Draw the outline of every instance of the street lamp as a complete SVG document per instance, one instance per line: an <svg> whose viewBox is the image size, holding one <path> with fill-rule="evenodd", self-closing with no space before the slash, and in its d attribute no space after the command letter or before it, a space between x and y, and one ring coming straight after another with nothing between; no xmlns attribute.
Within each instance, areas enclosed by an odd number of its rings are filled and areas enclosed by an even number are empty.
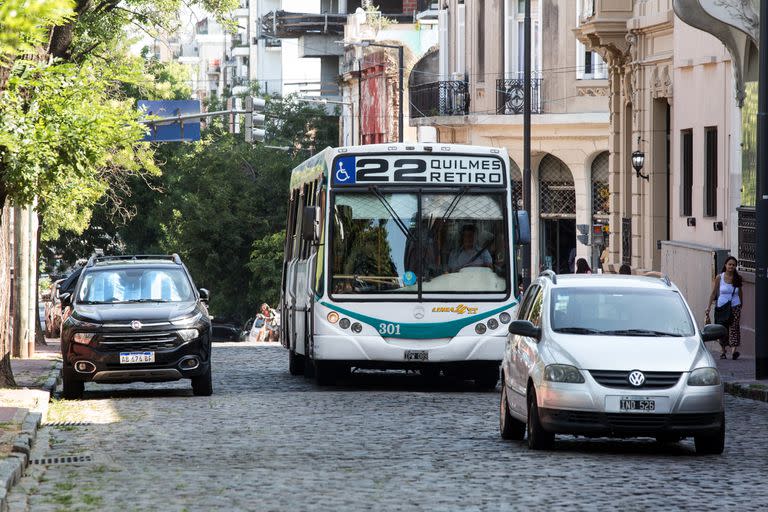
<svg viewBox="0 0 768 512"><path fill-rule="evenodd" d="M645 154L640 150L636 150L631 154L632 165L636 173L637 177L642 179L649 180L649 176L641 173L641 171L644 165L645 158Z"/></svg>
<svg viewBox="0 0 768 512"><path fill-rule="evenodd" d="M404 107L403 102L403 98L404 54L404 47L401 45L393 45L378 43L367 41L362 41L358 42L344 42L352 46L367 47L371 46L398 50L398 63L399 73L398 77L399 85L399 101L398 124L398 141L403 143L403 111Z"/></svg>

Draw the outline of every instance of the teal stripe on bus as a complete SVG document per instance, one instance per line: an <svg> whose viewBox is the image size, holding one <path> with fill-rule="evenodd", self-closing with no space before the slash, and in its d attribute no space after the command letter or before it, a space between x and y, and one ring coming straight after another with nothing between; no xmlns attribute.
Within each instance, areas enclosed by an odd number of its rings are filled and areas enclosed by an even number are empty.
<svg viewBox="0 0 768 512"><path fill-rule="evenodd" d="M322 305L347 316L370 325L379 331L382 326L399 326L399 334L393 334L387 333L385 337L419 339L442 338L454 337L460 330L469 325L480 321L515 306L518 301L514 301L508 304L493 310L450 321L433 323L400 323L368 316L348 310L326 302L321 302Z"/></svg>

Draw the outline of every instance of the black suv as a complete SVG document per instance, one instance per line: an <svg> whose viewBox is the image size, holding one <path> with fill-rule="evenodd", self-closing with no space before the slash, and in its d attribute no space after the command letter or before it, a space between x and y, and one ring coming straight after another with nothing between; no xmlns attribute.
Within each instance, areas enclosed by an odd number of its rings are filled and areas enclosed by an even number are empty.
<svg viewBox="0 0 768 512"><path fill-rule="evenodd" d="M63 397L78 398L82 396L85 382L110 383L172 381L190 377L194 395L209 396L212 392L211 367L211 324L207 308L208 290L196 290L190 275L177 254L169 256L148 255L92 257L82 270L73 293L60 294L62 304L71 306L72 312L62 326L61 345L63 360Z"/></svg>

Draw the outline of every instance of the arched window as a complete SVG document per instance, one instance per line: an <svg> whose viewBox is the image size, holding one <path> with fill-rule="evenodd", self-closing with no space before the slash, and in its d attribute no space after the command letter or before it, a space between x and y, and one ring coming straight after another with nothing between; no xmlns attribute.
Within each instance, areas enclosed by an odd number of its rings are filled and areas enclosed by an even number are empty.
<svg viewBox="0 0 768 512"><path fill-rule="evenodd" d="M608 178L608 168L609 154L607 151L599 154L593 161L591 168L592 214L594 220L607 220L610 210L610 202Z"/></svg>
<svg viewBox="0 0 768 512"><path fill-rule="evenodd" d="M514 161L510 159L510 173L511 185L512 201L513 207L522 210L523 208L523 191L522 174L520 168Z"/></svg>
<svg viewBox="0 0 768 512"><path fill-rule="evenodd" d="M544 218L575 218L576 209L575 188L572 174L566 165L560 159L548 154L542 160L539 167L539 185L540 203L539 208L540 216Z"/></svg>

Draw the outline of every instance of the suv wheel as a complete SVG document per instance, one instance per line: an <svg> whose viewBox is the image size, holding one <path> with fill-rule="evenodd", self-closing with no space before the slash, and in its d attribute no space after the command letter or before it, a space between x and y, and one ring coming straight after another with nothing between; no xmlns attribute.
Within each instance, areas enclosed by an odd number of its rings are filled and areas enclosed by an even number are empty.
<svg viewBox="0 0 768 512"><path fill-rule="evenodd" d="M554 434L543 429L540 422L536 394L535 390L531 388L528 398L528 415L527 424L528 448L535 450L541 450L550 448L554 441Z"/></svg>
<svg viewBox="0 0 768 512"><path fill-rule="evenodd" d="M696 453L700 455L719 455L724 451L725 433L725 423L724 412L721 416L721 426L719 430L713 433L694 436L694 441Z"/></svg>
<svg viewBox="0 0 768 512"><path fill-rule="evenodd" d="M193 394L196 396L211 396L213 391L212 386L212 374L210 365L207 370L204 374L197 376L191 378Z"/></svg>
<svg viewBox="0 0 768 512"><path fill-rule="evenodd" d="M526 432L526 424L512 417L509 410L506 387L502 379L502 388L500 404L500 421L499 425L501 438L508 440L523 440Z"/></svg>
<svg viewBox="0 0 768 512"><path fill-rule="evenodd" d="M65 369L62 373L62 396L66 399L81 399L84 392L84 382L80 380L75 379L71 372Z"/></svg>
<svg viewBox="0 0 768 512"><path fill-rule="evenodd" d="M292 375L303 375L305 370L305 356L298 354L293 350L289 350L289 373Z"/></svg>

